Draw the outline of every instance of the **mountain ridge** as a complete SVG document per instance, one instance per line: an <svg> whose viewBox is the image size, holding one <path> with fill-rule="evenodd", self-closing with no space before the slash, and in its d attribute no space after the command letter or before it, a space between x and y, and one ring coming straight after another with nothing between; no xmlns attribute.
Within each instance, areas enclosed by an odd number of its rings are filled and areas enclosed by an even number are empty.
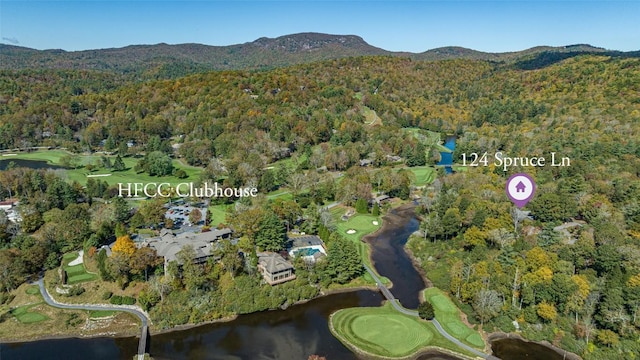
<svg viewBox="0 0 640 360"><path fill-rule="evenodd" d="M273 68L317 61L356 56L393 56L408 57L414 60L436 60L463 59L480 60L507 63L525 60L547 53L566 54L598 53L612 55L623 55L628 53L612 51L586 44L567 45L559 47L539 46L519 51L496 53L484 52L457 46L440 47L419 53L390 51L370 45L362 37L355 35L339 35L309 32L281 36L274 38L262 37L250 42L239 44L220 46L193 43L177 44L128 45L124 47L75 51L67 51L59 49L40 50L0 43L0 70L42 69L97 70L144 74L157 77L176 77L195 72L222 70L253 69ZM546 56L546 59L566 58L568 56Z"/></svg>

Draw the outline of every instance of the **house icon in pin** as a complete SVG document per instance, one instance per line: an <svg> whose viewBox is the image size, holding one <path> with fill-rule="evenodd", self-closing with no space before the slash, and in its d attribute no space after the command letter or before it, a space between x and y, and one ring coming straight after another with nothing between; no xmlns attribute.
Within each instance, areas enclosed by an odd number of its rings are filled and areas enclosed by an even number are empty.
<svg viewBox="0 0 640 360"><path fill-rule="evenodd" d="M521 181L516 185L516 192L518 193L522 192L523 193L525 192L526 188L525 184Z"/></svg>

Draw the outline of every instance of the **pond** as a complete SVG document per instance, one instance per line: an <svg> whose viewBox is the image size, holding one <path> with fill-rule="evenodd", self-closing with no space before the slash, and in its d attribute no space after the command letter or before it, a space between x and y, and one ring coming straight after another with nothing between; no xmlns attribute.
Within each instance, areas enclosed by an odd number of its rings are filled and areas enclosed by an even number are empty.
<svg viewBox="0 0 640 360"><path fill-rule="evenodd" d="M8 157L2 157L0 160L0 170L5 170L11 163L15 163L15 167L24 167L34 169L64 169L64 167L56 165L51 164L45 161L21 159Z"/></svg>
<svg viewBox="0 0 640 360"><path fill-rule="evenodd" d="M455 149L455 144L456 136L446 136L444 147L452 151L450 152L440 152L441 158L440 162L436 165L444 166L447 174L453 173L452 167L453 161L453 152Z"/></svg>

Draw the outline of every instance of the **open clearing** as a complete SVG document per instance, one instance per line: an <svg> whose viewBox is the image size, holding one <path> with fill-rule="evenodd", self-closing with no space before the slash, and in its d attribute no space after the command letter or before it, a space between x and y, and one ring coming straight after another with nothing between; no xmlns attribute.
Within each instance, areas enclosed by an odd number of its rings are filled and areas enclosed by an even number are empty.
<svg viewBox="0 0 640 360"><path fill-rule="evenodd" d="M479 333L475 330L470 328L462 322L459 310L447 295L437 288L429 288L424 291L424 298L433 305L435 312L435 316L438 321L448 333L462 342L478 349L484 349L485 345L483 340Z"/></svg>

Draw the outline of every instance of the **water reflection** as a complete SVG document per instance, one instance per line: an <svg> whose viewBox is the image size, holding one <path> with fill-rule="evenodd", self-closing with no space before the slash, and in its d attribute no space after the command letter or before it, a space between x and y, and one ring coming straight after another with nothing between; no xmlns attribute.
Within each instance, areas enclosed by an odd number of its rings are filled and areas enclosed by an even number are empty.
<svg viewBox="0 0 640 360"><path fill-rule="evenodd" d="M14 163L15 167L22 167L34 169L64 169L64 167L50 164L45 161L34 160L16 159L11 159L9 156L5 159L0 159L0 170L4 170L10 165L8 164Z"/></svg>
<svg viewBox="0 0 640 360"><path fill-rule="evenodd" d="M415 309L419 304L419 294L426 286L421 276L414 267L404 248L409 236L418 229L419 222L415 219L413 206L405 206L394 210L384 217L385 224L390 226L386 226L373 236L367 237L367 242L371 244L372 251L371 258L378 273L390 279L393 284L391 291L404 307Z"/></svg>
<svg viewBox="0 0 640 360"><path fill-rule="evenodd" d="M278 310L244 315L231 322L209 324L186 330L154 335L151 345L151 352L156 359L307 359L309 355L318 354L331 359L358 359L355 355L329 333L328 318L331 313L342 308L362 306L379 306L384 298L377 292L363 290L354 292L336 294L316 299L305 304L291 307L286 310Z"/></svg>

